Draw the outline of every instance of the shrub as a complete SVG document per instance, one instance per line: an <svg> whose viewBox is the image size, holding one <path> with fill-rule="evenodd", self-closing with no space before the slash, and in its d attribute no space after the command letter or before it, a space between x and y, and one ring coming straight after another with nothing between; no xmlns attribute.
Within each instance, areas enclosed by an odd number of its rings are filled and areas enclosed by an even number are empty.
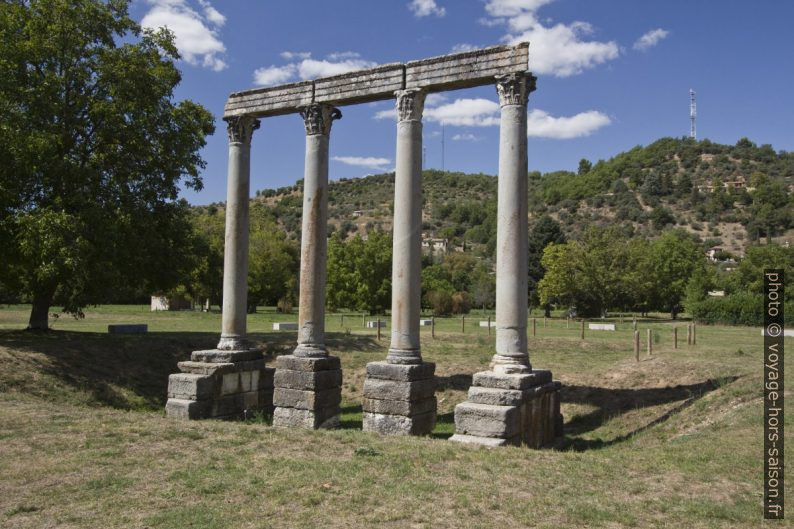
<svg viewBox="0 0 794 529"><path fill-rule="evenodd" d="M714 297L705 299L692 305L690 311L695 321L711 324L719 323L724 324L757 326L763 324L763 296L759 294L745 293L738 293L723 297ZM784 305L785 325L794 324L794 303L789 302Z"/></svg>

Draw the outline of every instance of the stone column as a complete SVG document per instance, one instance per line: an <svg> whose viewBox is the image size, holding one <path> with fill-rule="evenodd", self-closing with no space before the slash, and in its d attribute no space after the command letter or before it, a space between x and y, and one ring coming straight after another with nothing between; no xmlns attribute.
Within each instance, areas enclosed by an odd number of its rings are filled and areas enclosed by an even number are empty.
<svg viewBox="0 0 794 529"><path fill-rule="evenodd" d="M273 425L312 428L330 428L338 425L342 375L339 359L328 355L324 341L325 295L326 277L329 136L333 120L341 118L341 112L329 104L312 104L300 110L306 129L305 171L301 242L300 290L298 344L292 355L283 355L276 359Z"/></svg>
<svg viewBox="0 0 794 529"><path fill-rule="evenodd" d="M177 363L181 372L170 375L167 395L166 412L169 417L189 419L222 418L226 419L250 417L253 413L262 412L269 414L272 408L274 369L265 366L261 351L250 347L246 337L249 207L250 148L253 131L259 127L259 121L249 116L227 118L230 145L229 154L224 265L222 332L217 349L193 351L190 360Z"/></svg>
<svg viewBox="0 0 794 529"><path fill-rule="evenodd" d="M253 131L259 128L260 121L248 116L227 118L229 141L229 152L224 257L223 299L222 310L222 329L220 341L217 348L221 350L245 350L251 348L246 339L247 292L249 226L250 162L250 148Z"/></svg>
<svg viewBox="0 0 794 529"><path fill-rule="evenodd" d="M559 382L553 381L551 371L531 368L528 355L527 318L528 229L527 208L527 103L529 93L535 89L535 78L527 74L512 74L496 78L501 110L498 191L496 270L496 351L491 363L491 370L474 374L467 400L455 407L455 433L450 440L489 446L522 445L538 448L553 441L561 432L559 409Z"/></svg>
<svg viewBox="0 0 794 529"><path fill-rule="evenodd" d="M513 74L497 78L497 89L501 106L498 187L496 266L496 353L492 359L491 368L495 373L527 373L531 371L528 354L527 332L528 282L528 212L527 107L528 95L534 88L534 77L523 74Z"/></svg>
<svg viewBox="0 0 794 529"><path fill-rule="evenodd" d="M393 234L392 309L391 342L386 362L369 362L363 392L363 430L387 434L429 434L435 425L436 411L434 364L422 362L419 329L421 298L422 144L422 113L426 94L423 90L410 89L396 91L398 120L397 132Z"/></svg>

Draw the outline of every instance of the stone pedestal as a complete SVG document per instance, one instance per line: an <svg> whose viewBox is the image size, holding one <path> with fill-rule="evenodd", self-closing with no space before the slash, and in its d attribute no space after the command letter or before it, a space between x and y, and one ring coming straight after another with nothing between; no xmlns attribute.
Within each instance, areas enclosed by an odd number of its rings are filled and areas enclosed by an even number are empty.
<svg viewBox="0 0 794 529"><path fill-rule="evenodd" d="M552 380L551 372L546 370L536 370L527 374L505 374L488 371L476 373L469 391L467 401L457 405L455 409L456 434L451 437L452 441L490 446L515 445L524 445L534 448L544 447L562 434L562 420L559 395L561 383Z"/></svg>
<svg viewBox="0 0 794 529"><path fill-rule="evenodd" d="M250 417L254 412L272 413L273 383L274 369L265 367L261 352L256 350L209 350L192 352L190 361L180 362L178 366L181 372L169 376L166 416L187 419L202 419L213 418L234 419Z"/></svg>
<svg viewBox="0 0 794 529"><path fill-rule="evenodd" d="M437 403L434 395L436 387L435 364L426 362L415 364L394 364L386 362L372 362L367 365L367 372L363 390L363 430L388 435L426 435L432 432L436 422L436 413Z"/></svg>
<svg viewBox="0 0 794 529"><path fill-rule="evenodd" d="M326 428L336 428L339 424L342 375L339 358L332 356L314 358L285 355L277 357L274 384L273 402L275 407L272 425L284 427L299 427L311 429Z"/></svg>

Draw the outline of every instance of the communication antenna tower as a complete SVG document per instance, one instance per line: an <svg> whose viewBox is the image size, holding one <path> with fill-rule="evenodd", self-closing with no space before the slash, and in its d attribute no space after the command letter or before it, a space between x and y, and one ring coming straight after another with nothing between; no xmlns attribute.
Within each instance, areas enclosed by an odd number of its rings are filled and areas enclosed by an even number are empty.
<svg viewBox="0 0 794 529"><path fill-rule="evenodd" d="M441 147L441 163L442 167L441 168L443 172L445 169L445 127L443 123L442 122Z"/></svg>
<svg viewBox="0 0 794 529"><path fill-rule="evenodd" d="M696 95L694 90L690 89L690 138L696 139Z"/></svg>

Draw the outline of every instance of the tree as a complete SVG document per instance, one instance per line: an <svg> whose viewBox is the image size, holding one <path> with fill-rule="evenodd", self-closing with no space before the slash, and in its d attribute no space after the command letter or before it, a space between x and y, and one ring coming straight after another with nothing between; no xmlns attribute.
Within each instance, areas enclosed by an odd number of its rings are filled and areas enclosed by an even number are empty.
<svg viewBox="0 0 794 529"><path fill-rule="evenodd" d="M543 277L545 271L541 263L543 252L548 245L552 243L560 244L567 241L560 225L548 215L542 215L529 231L528 242L528 279L529 301L530 305L537 305L539 301L537 290L537 285ZM547 316L550 316L550 304L544 306Z"/></svg>
<svg viewBox="0 0 794 529"><path fill-rule="evenodd" d="M592 163L588 160L583 158L579 161L578 168L578 175L583 175L589 173L592 169Z"/></svg>
<svg viewBox="0 0 794 529"><path fill-rule="evenodd" d="M703 253L688 234L681 230L669 230L651 244L651 271L655 286L654 292L655 308L670 311L672 319L676 319L677 315L680 310L686 287L695 269L704 265L705 257Z"/></svg>
<svg viewBox="0 0 794 529"><path fill-rule="evenodd" d="M274 220L261 204L256 204L251 211L251 224L249 244L248 299L248 312L255 313L257 304L275 305L284 300L292 302L295 295L299 270L299 249L295 243L286 239L286 234L278 228Z"/></svg>
<svg viewBox="0 0 794 529"><path fill-rule="evenodd" d="M385 311L391 301L392 238L387 234L379 231L369 232L366 242L358 235L346 242L336 233L330 238L328 249L326 304L330 309L344 308L367 310L372 314Z"/></svg>
<svg viewBox="0 0 794 529"><path fill-rule="evenodd" d="M86 304L99 301L121 289L166 290L177 284L191 264L188 253L190 233L186 204L176 200L180 183L197 190L203 187L199 171L205 165L198 152L214 129L212 114L190 100L174 104L173 92L181 77L173 62L179 57L172 36L167 30L144 31L127 15L128 0L11 0L0 3L0 157L0 242L5 256L0 278L33 300L29 329L47 329L49 307L54 303L62 303L65 311L79 315Z"/></svg>

